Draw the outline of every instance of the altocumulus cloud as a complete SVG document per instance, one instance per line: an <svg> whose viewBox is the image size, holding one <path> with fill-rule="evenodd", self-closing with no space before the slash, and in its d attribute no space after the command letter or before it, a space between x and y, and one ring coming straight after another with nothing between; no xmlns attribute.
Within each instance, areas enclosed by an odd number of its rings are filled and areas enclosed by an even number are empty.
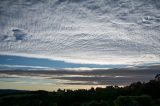
<svg viewBox="0 0 160 106"><path fill-rule="evenodd" d="M63 60L69 62L81 63L108 64L136 64L143 63L156 62L160 60L160 10L160 0L44 0L46 1L38 0L0 0L0 54L5 54L26 56L55 59Z"/></svg>

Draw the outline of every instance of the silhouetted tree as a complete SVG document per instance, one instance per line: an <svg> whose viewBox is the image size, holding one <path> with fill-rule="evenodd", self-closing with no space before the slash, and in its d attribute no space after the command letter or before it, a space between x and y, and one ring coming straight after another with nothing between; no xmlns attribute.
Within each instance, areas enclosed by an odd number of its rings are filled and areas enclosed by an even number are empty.
<svg viewBox="0 0 160 106"><path fill-rule="evenodd" d="M156 80L160 80L160 74L157 74L155 77Z"/></svg>

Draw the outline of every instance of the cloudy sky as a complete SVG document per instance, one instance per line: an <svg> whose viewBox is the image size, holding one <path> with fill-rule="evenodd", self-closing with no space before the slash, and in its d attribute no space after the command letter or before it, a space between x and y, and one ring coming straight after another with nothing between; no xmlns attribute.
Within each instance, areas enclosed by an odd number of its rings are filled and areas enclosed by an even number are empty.
<svg viewBox="0 0 160 106"><path fill-rule="evenodd" d="M160 0L0 0L0 70L11 70L16 69L31 70L35 70L39 69L44 70L72 70L76 71L93 70L102 69L125 68L139 66L146 66L160 63Z"/></svg>

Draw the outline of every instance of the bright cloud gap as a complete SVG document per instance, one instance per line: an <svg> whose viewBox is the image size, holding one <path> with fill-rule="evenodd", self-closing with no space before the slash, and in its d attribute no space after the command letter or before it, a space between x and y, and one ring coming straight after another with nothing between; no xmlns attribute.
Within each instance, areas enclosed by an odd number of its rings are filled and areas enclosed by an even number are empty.
<svg viewBox="0 0 160 106"><path fill-rule="evenodd" d="M17 56L1 55L0 56L0 68L3 69L28 69L26 68L31 69L44 69L53 70L57 69L74 70L90 70L99 69L103 69L118 68L127 67L130 65L121 64L123 65L118 64L106 65L92 64L72 63L68 63L63 61L53 60L46 59L42 58L36 58Z"/></svg>

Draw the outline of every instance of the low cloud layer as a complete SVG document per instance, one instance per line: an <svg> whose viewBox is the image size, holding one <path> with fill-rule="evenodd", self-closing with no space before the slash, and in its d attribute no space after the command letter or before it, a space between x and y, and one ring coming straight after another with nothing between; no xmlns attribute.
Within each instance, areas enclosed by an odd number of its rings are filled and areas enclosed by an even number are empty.
<svg viewBox="0 0 160 106"><path fill-rule="evenodd" d="M37 80L40 79L42 80L42 85L44 81L45 83L49 82L54 85L54 84L75 85L116 85L123 86L128 85L131 83L139 81L144 82L154 79L155 76L160 72L159 65L154 65L152 66L141 66L128 68L112 69L106 69L88 70L79 71L69 70L50 70L52 71L46 70L27 70L29 71L23 70L15 70L9 71L11 70L0 71L0 79L4 79L5 78L7 82L8 80L6 79L11 78L13 81L15 77L17 81L18 79L16 78L25 78L26 76L31 79L33 79L32 83L33 81L35 84ZM26 77L25 81L27 81L27 83L29 83L27 79Z"/></svg>
<svg viewBox="0 0 160 106"><path fill-rule="evenodd" d="M160 1L158 0L99 0L101 1L93 0L47 0L43 1L35 0L28 1L24 0L1 0L0 3L0 54L19 55L35 57L42 58L46 58L62 60L69 62L80 63L108 64L139 64L143 63L156 62L160 60L160 29Z"/></svg>

